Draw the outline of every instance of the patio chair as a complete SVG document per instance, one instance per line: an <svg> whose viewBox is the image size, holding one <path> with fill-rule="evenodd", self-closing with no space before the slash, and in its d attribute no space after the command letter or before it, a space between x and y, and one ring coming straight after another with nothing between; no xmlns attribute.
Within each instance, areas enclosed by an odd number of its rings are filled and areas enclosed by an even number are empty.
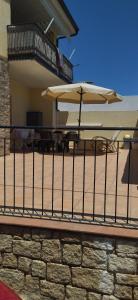
<svg viewBox="0 0 138 300"><path fill-rule="evenodd" d="M22 152L23 150L27 151L31 149L34 137L35 131L34 133L34 129L25 129L15 128L11 133L11 146L12 150L14 150L18 152Z"/></svg>
<svg viewBox="0 0 138 300"><path fill-rule="evenodd" d="M67 152L70 152L68 151L73 150L74 146L74 142L75 144L75 148L77 147L79 140L80 142L79 134L75 131L70 131L66 133L63 140L64 144L64 146Z"/></svg>
<svg viewBox="0 0 138 300"><path fill-rule="evenodd" d="M46 152L50 153L50 152L53 147L53 140L52 133L51 131L41 130L40 131L40 140L38 144L39 153L40 152L44 153Z"/></svg>
<svg viewBox="0 0 138 300"><path fill-rule="evenodd" d="M59 130L55 130L52 134L52 137L53 139L55 152L59 153L63 151L64 146L63 142L64 138L64 134L63 131Z"/></svg>
<svg viewBox="0 0 138 300"><path fill-rule="evenodd" d="M95 149L95 141L96 143L96 152L101 152L105 153L106 151L110 153L116 152L117 150L116 142L119 135L120 134L120 130L119 130L115 131L115 132L111 138L107 138L103 136L95 136L92 140L92 144L94 147Z"/></svg>

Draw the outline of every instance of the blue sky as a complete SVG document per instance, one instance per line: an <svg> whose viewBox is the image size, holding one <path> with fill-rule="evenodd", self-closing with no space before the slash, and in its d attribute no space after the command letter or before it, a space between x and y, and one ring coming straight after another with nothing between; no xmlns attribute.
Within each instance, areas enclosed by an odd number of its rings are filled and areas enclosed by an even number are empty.
<svg viewBox="0 0 138 300"><path fill-rule="evenodd" d="M79 64L79 66L74 67L74 81L92 81L96 84L109 88L113 88L123 95L138 95L138 0L64 0L70 10L80 29L78 36L74 37L69 40L65 39L60 42L60 47L68 58L75 47L76 51L71 61L75 65Z"/></svg>

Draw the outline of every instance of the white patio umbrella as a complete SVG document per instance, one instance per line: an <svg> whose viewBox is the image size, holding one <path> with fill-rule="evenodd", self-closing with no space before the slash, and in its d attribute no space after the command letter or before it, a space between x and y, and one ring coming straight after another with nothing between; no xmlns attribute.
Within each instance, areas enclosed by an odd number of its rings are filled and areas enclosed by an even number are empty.
<svg viewBox="0 0 138 300"><path fill-rule="evenodd" d="M82 103L87 104L97 104L112 103L122 101L121 96L119 95L113 90L90 84L83 82L82 83L78 83L65 85L50 87L46 90L42 92L42 96L46 96L53 100L56 100L60 102L73 103L78 104L80 105L79 112L79 125L78 123L79 127L81 123L81 117Z"/></svg>

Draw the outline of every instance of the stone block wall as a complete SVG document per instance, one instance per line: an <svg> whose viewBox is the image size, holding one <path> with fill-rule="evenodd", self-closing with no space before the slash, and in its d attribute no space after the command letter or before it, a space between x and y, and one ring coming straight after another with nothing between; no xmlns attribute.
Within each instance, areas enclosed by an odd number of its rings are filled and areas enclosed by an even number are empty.
<svg viewBox="0 0 138 300"><path fill-rule="evenodd" d="M9 81L8 62L6 58L4 58L0 57L0 125L5 125L3 126L10 125L10 92ZM0 155L3 155L4 149L4 143L3 138L7 138L5 145L6 153L9 152L10 144L9 139L9 135L10 131L5 129L0 129Z"/></svg>
<svg viewBox="0 0 138 300"><path fill-rule="evenodd" d="M32 229L25 227L4 226L0 225L0 279L6 283L12 288L16 290L23 300L79 300L115 300L119 299L130 300L138 300L138 240L116 239L105 237L60 231L56 231L44 229Z"/></svg>

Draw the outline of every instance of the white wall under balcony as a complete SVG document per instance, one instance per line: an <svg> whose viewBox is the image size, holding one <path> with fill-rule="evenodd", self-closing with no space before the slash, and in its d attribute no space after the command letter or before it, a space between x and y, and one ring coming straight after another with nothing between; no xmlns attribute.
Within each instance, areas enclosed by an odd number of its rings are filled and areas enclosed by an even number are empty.
<svg viewBox="0 0 138 300"><path fill-rule="evenodd" d="M48 125L50 126L54 125L53 122L53 108L54 110L53 102L50 101L45 99L41 96L42 90L43 89L31 89L30 98L30 110L33 111L38 111L43 113L43 124L44 126Z"/></svg>
<svg viewBox="0 0 138 300"><path fill-rule="evenodd" d="M28 111L38 111L43 113L43 125L48 125L50 126L55 125L55 106L53 100L52 102L43 98L45 97L41 97L42 89L32 88L30 88L18 81L13 80L12 79L10 83L11 97L11 111L12 115L11 117L12 121L12 125L21 126L25 126L26 124L26 115Z"/></svg>
<svg viewBox="0 0 138 300"><path fill-rule="evenodd" d="M26 113L30 108L30 89L25 86L17 81L11 80L10 84L11 96L11 112L12 116L11 117L12 121L12 125L23 126L27 125L26 124Z"/></svg>

